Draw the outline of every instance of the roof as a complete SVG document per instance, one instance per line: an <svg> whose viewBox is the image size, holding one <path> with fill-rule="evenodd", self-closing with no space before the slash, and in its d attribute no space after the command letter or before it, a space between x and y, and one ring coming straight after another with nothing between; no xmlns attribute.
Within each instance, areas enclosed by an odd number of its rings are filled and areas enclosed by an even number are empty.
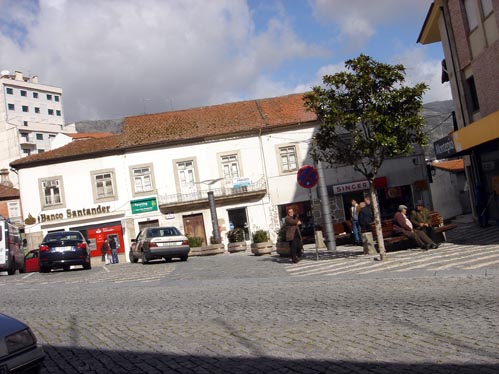
<svg viewBox="0 0 499 374"><path fill-rule="evenodd" d="M20 193L18 189L0 184L0 201L2 201L20 199Z"/></svg>
<svg viewBox="0 0 499 374"><path fill-rule="evenodd" d="M70 137L75 140L83 139L102 138L114 135L114 134L107 132L95 132L93 133L65 133L63 134L69 137Z"/></svg>
<svg viewBox="0 0 499 374"><path fill-rule="evenodd" d="M438 22L441 14L442 0L435 0L430 6L423 25L417 40L418 43L425 44L429 44L441 41L439 26Z"/></svg>
<svg viewBox="0 0 499 374"><path fill-rule="evenodd" d="M436 168L452 172L457 172L464 171L464 160L462 159L455 159L457 160L452 160L436 162L433 162L432 165Z"/></svg>
<svg viewBox="0 0 499 374"><path fill-rule="evenodd" d="M291 126L308 125L317 120L315 113L309 111L304 107L303 93L279 97L244 101L154 114L126 117L124 121L121 134L111 135L105 137L80 140L50 151L25 157L11 162L11 166L19 169L33 166L121 153L138 148L164 146L182 143L190 143L255 133L271 131L280 128Z"/></svg>

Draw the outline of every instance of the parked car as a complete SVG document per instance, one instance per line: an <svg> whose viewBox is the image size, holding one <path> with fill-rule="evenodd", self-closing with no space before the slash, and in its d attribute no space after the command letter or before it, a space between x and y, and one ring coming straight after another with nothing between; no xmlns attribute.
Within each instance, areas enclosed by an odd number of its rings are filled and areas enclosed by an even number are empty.
<svg viewBox="0 0 499 374"><path fill-rule="evenodd" d="M6 315L0 313L0 373L40 373L45 354L41 346L37 345L36 337L28 326L22 322Z"/></svg>
<svg viewBox="0 0 499 374"><path fill-rule="evenodd" d="M28 273L31 272L38 272L39 270L39 251L40 250L36 249L35 250L31 250L25 255L24 260L24 271L22 271Z"/></svg>
<svg viewBox="0 0 499 374"><path fill-rule="evenodd" d="M71 265L82 265L84 269L91 269L90 250L86 241L82 234L78 231L62 231L49 233L45 236L39 247L39 269L40 273L47 272L55 268L61 268L65 270L69 270Z"/></svg>
<svg viewBox="0 0 499 374"><path fill-rule="evenodd" d="M151 260L164 258L166 261L170 261L174 258L179 258L183 261L187 260L190 249L187 237L181 234L179 230L175 227L150 227L143 230L137 235L136 239L132 239L132 243L129 255L131 263L137 263L140 257L143 264L147 264Z"/></svg>
<svg viewBox="0 0 499 374"><path fill-rule="evenodd" d="M22 247L20 234L18 228L10 222L11 221L0 216L0 272L7 271L9 275L14 275L17 269L18 270L23 273L24 261L24 255Z"/></svg>

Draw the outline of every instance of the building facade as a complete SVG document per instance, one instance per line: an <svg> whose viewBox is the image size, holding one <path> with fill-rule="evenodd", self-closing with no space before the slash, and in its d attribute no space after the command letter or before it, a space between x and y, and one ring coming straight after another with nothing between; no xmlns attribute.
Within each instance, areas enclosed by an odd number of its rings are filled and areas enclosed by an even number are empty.
<svg viewBox="0 0 499 374"><path fill-rule="evenodd" d="M173 225L188 235L202 237L205 243L210 243L214 230L207 193L213 192L221 237L226 242L226 232L234 228L244 228L247 241L257 229L268 230L274 242L287 208L293 206L306 226L320 225L322 221L316 189L308 190L297 186L297 172L301 166L314 164L309 155L310 142L318 125L315 115L304 108L302 94L248 101L186 110L125 118L122 134L102 138L75 141L46 153L33 155L14 161L10 165L18 171L27 240L30 246L36 246L48 231L79 229L91 242L92 254L97 257L102 240L111 235L117 239L120 251L128 255L130 241L144 228L150 226ZM423 199L431 205L424 154L419 151L410 156L386 161L376 181L382 214L390 218L401 202L412 206L414 201ZM334 222L347 220L351 197L361 199L368 191L368 183L349 166L325 169L325 176Z"/></svg>
<svg viewBox="0 0 499 374"><path fill-rule="evenodd" d="M25 77L22 72L17 71L13 74L6 70L1 70L0 76L0 168L7 168L10 162L24 156L45 152L51 150L51 142L59 132L75 132L74 126L64 127L63 98L63 93L61 88L40 84L37 76ZM12 182L17 186L17 178L14 174Z"/></svg>
<svg viewBox="0 0 499 374"><path fill-rule="evenodd" d="M490 221L499 219L499 130L499 0L437 0L432 3L418 39L419 43L425 44L441 42L445 58L443 64L443 80L450 80L454 102L456 123L454 132L434 143L437 159L463 157L465 161L465 170L468 182L474 217Z"/></svg>

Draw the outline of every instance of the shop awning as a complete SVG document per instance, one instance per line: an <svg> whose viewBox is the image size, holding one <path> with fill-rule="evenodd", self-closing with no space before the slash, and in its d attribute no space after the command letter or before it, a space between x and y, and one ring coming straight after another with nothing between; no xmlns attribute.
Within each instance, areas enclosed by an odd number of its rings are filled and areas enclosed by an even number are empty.
<svg viewBox="0 0 499 374"><path fill-rule="evenodd" d="M471 124L452 133L455 149L457 153L468 150L474 147L499 138L499 110Z"/></svg>

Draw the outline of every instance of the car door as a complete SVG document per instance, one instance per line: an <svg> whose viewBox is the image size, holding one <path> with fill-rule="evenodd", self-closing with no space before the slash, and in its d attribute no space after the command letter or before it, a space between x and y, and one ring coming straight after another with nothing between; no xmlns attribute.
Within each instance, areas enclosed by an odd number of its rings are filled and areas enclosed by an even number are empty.
<svg viewBox="0 0 499 374"><path fill-rule="evenodd" d="M39 268L37 267L39 266L38 259L38 250L31 250L25 257L25 272L38 272Z"/></svg>
<svg viewBox="0 0 499 374"><path fill-rule="evenodd" d="M131 248L135 256L140 256L140 251L139 242L141 235L143 231L141 229L137 235L135 239L132 241Z"/></svg>

